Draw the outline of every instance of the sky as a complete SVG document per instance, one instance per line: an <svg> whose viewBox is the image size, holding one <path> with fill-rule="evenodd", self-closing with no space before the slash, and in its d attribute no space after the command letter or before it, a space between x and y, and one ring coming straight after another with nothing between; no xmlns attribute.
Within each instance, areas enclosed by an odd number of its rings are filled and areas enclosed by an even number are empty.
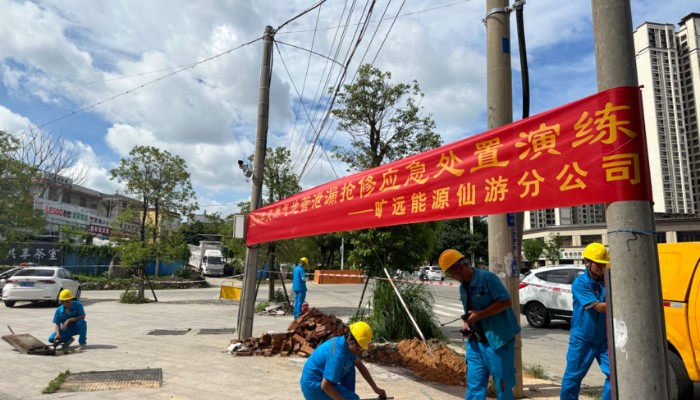
<svg viewBox="0 0 700 400"><path fill-rule="evenodd" d="M30 1L0 0L4 20L0 26L0 130L20 136L32 128L63 139L81 155L75 167L91 172L81 185L105 193L124 192L109 174L135 145L154 146L185 159L200 210L225 216L238 211L238 202L250 200L251 185L238 166L237 160L247 160L255 151L263 31L268 24L275 29L267 147L287 147L292 153L294 173L300 176L303 190L349 175L348 168L333 157L333 148L348 146L349 135L336 129L333 118L326 118L330 103L329 87L352 83L359 65L369 63L392 74L392 83L417 81L424 95L420 101L423 115L431 115L445 144L486 131L486 2L477 0L377 1L370 11L369 2L280 0L62 0ZM529 0L523 8L530 89L530 116L596 93L591 1ZM666 0L661 8L656 0L633 0L632 5L633 29L645 22L676 24L686 15L697 11L688 0ZM513 82L513 120L522 117L521 73L515 13L510 16Z"/></svg>

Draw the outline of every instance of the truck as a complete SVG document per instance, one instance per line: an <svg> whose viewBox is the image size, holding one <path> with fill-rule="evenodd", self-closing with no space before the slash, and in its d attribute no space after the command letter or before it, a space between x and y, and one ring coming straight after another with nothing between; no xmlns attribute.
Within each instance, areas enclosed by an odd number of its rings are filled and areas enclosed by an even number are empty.
<svg viewBox="0 0 700 400"><path fill-rule="evenodd" d="M694 385L700 383L700 242L684 242L686 243L659 244L658 248L667 343L670 368L670 382L672 399L693 399Z"/></svg>
<svg viewBox="0 0 700 400"><path fill-rule="evenodd" d="M224 260L222 250L222 243L219 241L201 240L198 245L188 245L191 254L188 263L188 265L198 272L202 273L203 275L218 276L222 276L224 272Z"/></svg>

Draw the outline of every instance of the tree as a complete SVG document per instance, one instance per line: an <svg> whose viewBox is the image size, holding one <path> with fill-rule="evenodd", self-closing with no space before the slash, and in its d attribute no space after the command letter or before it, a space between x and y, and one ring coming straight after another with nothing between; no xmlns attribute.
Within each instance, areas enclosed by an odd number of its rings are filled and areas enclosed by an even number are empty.
<svg viewBox="0 0 700 400"><path fill-rule="evenodd" d="M129 153L129 158L120 160L120 165L110 171L111 178L119 183L124 184L126 193L137 196L141 203L140 241L145 242L150 208L154 210L151 223L153 239L156 240L162 218L162 210L183 215L188 215L198 208L190 181L190 176L183 158L150 146L135 146Z"/></svg>
<svg viewBox="0 0 700 400"><path fill-rule="evenodd" d="M70 185L81 185L89 175L88 169L78 164L80 154L79 149L59 135L51 135L40 129L30 127L19 136L19 144L13 153L15 159L31 167L38 174L33 191L42 198L49 190L49 199L53 201L61 201L62 189L66 184L62 181L58 181L62 178L70 178Z"/></svg>
<svg viewBox="0 0 700 400"><path fill-rule="evenodd" d="M488 245L487 241L488 233L487 219L479 217L473 217L473 224L474 229L472 234L470 218L466 218L442 221L440 231L438 238L437 251L432 255L432 260L436 261L443 250L450 248L456 249L466 256L471 258L471 254L475 254L475 261L488 259Z"/></svg>
<svg viewBox="0 0 700 400"><path fill-rule="evenodd" d="M158 262L161 258L167 258L180 252L171 248L180 244L159 242L159 237L164 231L165 222L172 218L178 218L172 214L189 215L198 208L184 159L176 155L148 146L136 146L129 152L129 158L120 160L120 165L110 171L112 179L124 185L126 193L134 195L141 201L139 238L137 246L131 243L121 245L120 252L122 262L127 265L143 265L147 259L155 258ZM140 279L138 299L143 299L143 279ZM142 277L143 268L138 273ZM147 237L151 239L147 244Z"/></svg>
<svg viewBox="0 0 700 400"><path fill-rule="evenodd" d="M22 144L19 140L6 132L0 130L0 247L10 242L23 239L27 234L38 233L46 224L42 211L34 208L32 189L35 183L37 175L31 166L15 158L16 153Z"/></svg>
<svg viewBox="0 0 700 400"><path fill-rule="evenodd" d="M538 261L542 255L544 251L544 244L541 240L533 239L527 239L523 241L523 251L525 259L530 262L532 268L536 268L538 265Z"/></svg>
<svg viewBox="0 0 700 400"><path fill-rule="evenodd" d="M551 233L548 237L548 240L544 244L543 249L546 260L550 261L553 264L557 264L561 258L561 250L563 243L563 238L559 234L555 234Z"/></svg>
<svg viewBox="0 0 700 400"><path fill-rule="evenodd" d="M338 94L337 101L338 106L332 113L338 121L338 129L351 135L351 145L344 148L336 147L337 157L356 170L360 171L374 167L434 148L439 147L442 143L440 136L434 132L435 124L431 115L420 117L421 110L414 97L423 97L419 85L415 80L410 84L401 83L391 84L391 73L382 71L366 63L358 71L358 78L353 84L343 85L343 91Z"/></svg>
<svg viewBox="0 0 700 400"><path fill-rule="evenodd" d="M343 86L343 91L338 94L337 102L338 106L332 113L338 122L338 129L351 135L351 144L345 148L336 147L337 157L348 164L350 168L359 171L368 169L440 146L443 140L434 131L435 125L431 115L420 117L421 110L415 98L424 96L415 80L411 84L391 82L391 73L382 71L366 63L358 71L358 78L354 83ZM434 250L436 242L435 223L404 225L357 232L350 238L354 249L348 258L378 274L382 267L388 264L396 268L414 268L426 260Z"/></svg>

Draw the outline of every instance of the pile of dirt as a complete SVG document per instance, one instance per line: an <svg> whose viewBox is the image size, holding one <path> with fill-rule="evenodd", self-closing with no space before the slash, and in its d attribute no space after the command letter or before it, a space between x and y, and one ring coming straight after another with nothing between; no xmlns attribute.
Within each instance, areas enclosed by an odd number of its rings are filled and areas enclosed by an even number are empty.
<svg viewBox="0 0 700 400"><path fill-rule="evenodd" d="M419 377L430 381L454 385L465 385L466 369L465 357L437 340L431 340L427 341L430 351L421 340L416 338L408 340L403 340L397 343L380 344L369 350L363 359L370 362L386 365L403 367L409 369Z"/></svg>

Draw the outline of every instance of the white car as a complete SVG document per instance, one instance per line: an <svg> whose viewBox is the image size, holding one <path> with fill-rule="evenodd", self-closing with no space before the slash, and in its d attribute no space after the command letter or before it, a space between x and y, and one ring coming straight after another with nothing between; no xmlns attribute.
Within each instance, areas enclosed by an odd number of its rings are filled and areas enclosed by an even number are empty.
<svg viewBox="0 0 700 400"><path fill-rule="evenodd" d="M14 268L0 274L0 296L2 292L2 289L5 285L7 279L8 279L12 276L18 271L22 269L23 268Z"/></svg>
<svg viewBox="0 0 700 400"><path fill-rule="evenodd" d="M444 281L445 277L445 275L441 268L438 266L425 266L424 270L426 274L427 280L433 280Z"/></svg>
<svg viewBox="0 0 700 400"><path fill-rule="evenodd" d="M59 304L58 296L63 289L69 289L73 292L75 299L79 299L81 293L80 282L78 278L74 277L67 269L60 267L26 267L17 272L7 280L2 291L2 300L7 307L13 307L17 301L50 301Z"/></svg>
<svg viewBox="0 0 700 400"><path fill-rule="evenodd" d="M562 265L550 266L534 269L519 283L520 312L525 315L529 325L535 328L547 328L551 321L555 319L570 321L572 317L573 305L571 286L575 278L585 272L585 265Z"/></svg>

